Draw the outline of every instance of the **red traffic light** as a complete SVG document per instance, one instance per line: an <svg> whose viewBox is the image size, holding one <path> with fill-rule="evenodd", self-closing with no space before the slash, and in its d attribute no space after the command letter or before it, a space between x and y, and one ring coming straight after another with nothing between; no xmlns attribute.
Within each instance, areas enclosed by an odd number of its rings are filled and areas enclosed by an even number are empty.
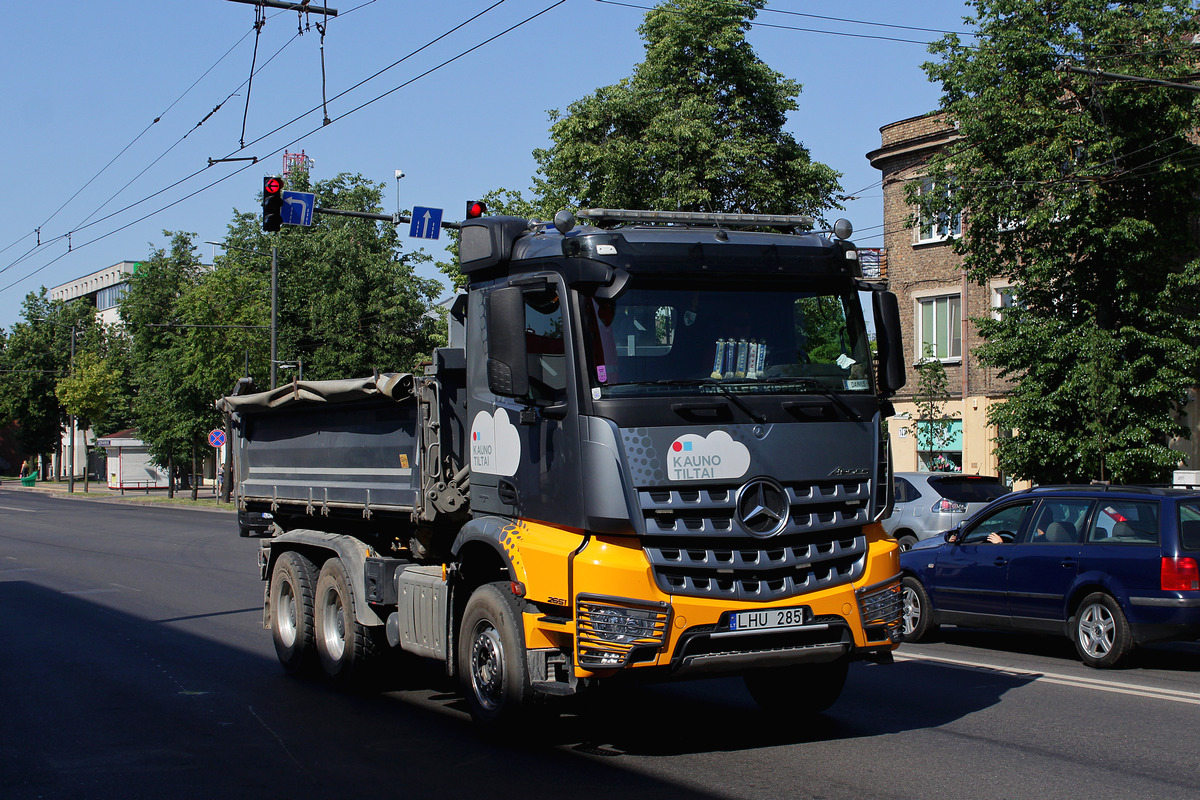
<svg viewBox="0 0 1200 800"><path fill-rule="evenodd" d="M263 231L272 232L279 231L283 223L282 218L282 211L283 201L282 197L283 185L280 178L273 176L263 177L262 225Z"/></svg>
<svg viewBox="0 0 1200 800"><path fill-rule="evenodd" d="M466 219L474 219L486 215L487 211L486 205L481 201L468 201L466 208Z"/></svg>

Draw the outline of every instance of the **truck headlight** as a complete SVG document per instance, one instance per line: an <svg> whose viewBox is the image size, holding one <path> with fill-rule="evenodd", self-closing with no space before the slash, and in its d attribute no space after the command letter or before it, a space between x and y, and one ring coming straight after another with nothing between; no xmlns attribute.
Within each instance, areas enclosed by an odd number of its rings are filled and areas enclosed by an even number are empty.
<svg viewBox="0 0 1200 800"><path fill-rule="evenodd" d="M580 665L594 667L620 667L626 664L631 651L648 647L657 651L665 641L671 613L670 606L664 603L636 607L619 600L580 597L577 602L577 622L576 631Z"/></svg>

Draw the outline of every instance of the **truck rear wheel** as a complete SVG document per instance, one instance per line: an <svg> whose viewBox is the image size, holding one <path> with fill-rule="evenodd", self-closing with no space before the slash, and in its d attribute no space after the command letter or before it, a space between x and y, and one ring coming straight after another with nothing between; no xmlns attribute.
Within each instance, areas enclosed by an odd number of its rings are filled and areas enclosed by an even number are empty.
<svg viewBox="0 0 1200 800"><path fill-rule="evenodd" d="M297 552L289 551L280 555L274 566L271 579L270 598L272 639L279 660L287 672L294 674L304 671L313 661L314 627L314 585L316 581L316 569L312 562Z"/></svg>
<svg viewBox="0 0 1200 800"><path fill-rule="evenodd" d="M481 585L468 600L458 638L458 671L471 716L478 722L491 724L515 720L526 715L532 692L526 664L523 623L518 603L506 581Z"/></svg>
<svg viewBox="0 0 1200 800"><path fill-rule="evenodd" d="M314 612L316 649L322 669L327 676L341 683L350 683L364 676L376 651L375 640L368 628L357 622L355 611L355 600L349 579L344 566L338 558L329 558L321 569L316 585Z"/></svg>
<svg viewBox="0 0 1200 800"><path fill-rule="evenodd" d="M849 662L848 658L843 657L831 662L798 665L761 670L745 674L744 681L748 691L762 710L775 717L809 716L825 711L840 697L847 677Z"/></svg>

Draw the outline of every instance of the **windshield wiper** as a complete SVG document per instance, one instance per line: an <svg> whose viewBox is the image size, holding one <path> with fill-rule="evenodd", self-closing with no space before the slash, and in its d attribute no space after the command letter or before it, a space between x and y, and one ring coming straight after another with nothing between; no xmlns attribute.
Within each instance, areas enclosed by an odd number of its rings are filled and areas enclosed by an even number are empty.
<svg viewBox="0 0 1200 800"><path fill-rule="evenodd" d="M767 418L757 413L719 381L711 378L703 379L666 379L653 381L639 382L652 385L677 386L714 386L720 394L727 398L755 422L761 424L767 422Z"/></svg>
<svg viewBox="0 0 1200 800"><path fill-rule="evenodd" d="M809 377L785 377L781 378L772 378L759 381L763 383L780 385L784 384L793 384L813 391L832 400L850 415L853 421L860 421L864 420L859 412L851 406L834 391L816 379Z"/></svg>

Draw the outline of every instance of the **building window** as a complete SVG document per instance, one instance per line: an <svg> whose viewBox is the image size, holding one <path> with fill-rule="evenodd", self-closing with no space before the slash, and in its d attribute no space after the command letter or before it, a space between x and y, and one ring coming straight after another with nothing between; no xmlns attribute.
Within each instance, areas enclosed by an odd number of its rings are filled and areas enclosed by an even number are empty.
<svg viewBox="0 0 1200 800"><path fill-rule="evenodd" d="M961 296L958 294L918 298L918 340L920 344L919 358L930 357L945 361L961 359Z"/></svg>
<svg viewBox="0 0 1200 800"><path fill-rule="evenodd" d="M117 306L127 290L128 284L124 282L118 284L100 289L96 295L96 307L98 311L103 311Z"/></svg>
<svg viewBox="0 0 1200 800"><path fill-rule="evenodd" d="M1001 319L1003 310L1020 305L1016 287L1011 285L993 284L991 288L991 303L993 310L993 317L996 319Z"/></svg>
<svg viewBox="0 0 1200 800"><path fill-rule="evenodd" d="M952 214L944 212L930 214L917 206L916 243L938 242L961 235L961 215L958 211ZM953 190L953 186L940 186L927 178L921 181L919 192L921 196L937 195L948 198Z"/></svg>

